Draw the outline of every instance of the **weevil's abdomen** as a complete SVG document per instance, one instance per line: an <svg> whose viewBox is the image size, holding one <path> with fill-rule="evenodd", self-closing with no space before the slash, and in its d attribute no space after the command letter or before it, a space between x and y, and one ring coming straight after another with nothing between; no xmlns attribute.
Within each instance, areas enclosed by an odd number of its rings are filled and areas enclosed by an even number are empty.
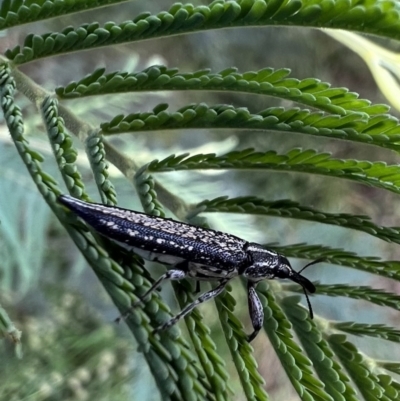
<svg viewBox="0 0 400 401"><path fill-rule="evenodd" d="M160 262L163 262L162 255L173 257L197 264L212 266L217 269L224 269L228 271L238 270L248 263L248 258L244 248L246 241L232 235L208 229L205 229L176 221L120 208L85 202L63 194L58 198L61 203L71 210L101 234L131 247L147 251L151 254L160 254Z"/></svg>

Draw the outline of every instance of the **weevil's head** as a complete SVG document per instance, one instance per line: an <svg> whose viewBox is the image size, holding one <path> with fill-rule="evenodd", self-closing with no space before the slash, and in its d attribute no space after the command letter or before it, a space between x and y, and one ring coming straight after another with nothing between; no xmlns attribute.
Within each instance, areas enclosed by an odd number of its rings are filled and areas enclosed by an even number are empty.
<svg viewBox="0 0 400 401"><path fill-rule="evenodd" d="M313 283L305 277L301 275L301 272L308 267L315 264L320 262L322 259L318 259L309 263L302 268L298 273L291 267L290 263L287 258L281 255L278 255L279 262L276 268L276 278L287 278L301 285L307 301L308 309L309 307L310 318L313 319L313 312L312 308L307 292L314 293L316 289Z"/></svg>
<svg viewBox="0 0 400 401"><path fill-rule="evenodd" d="M313 317L312 307L308 298L307 292L314 293L316 289L313 283L302 275L301 272L306 268L321 261L321 259L316 260L306 265L298 273L293 269L288 259L284 256L261 247L260 245L251 243L247 249L248 253L251 258L251 264L243 273L246 278L254 282L264 279L272 279L276 278L283 279L289 279L301 285L306 296L311 318Z"/></svg>
<svg viewBox="0 0 400 401"><path fill-rule="evenodd" d="M315 293L316 289L313 283L299 273L307 267L311 265L320 262L318 261L314 261L308 264L302 268L300 272L296 272L291 266L289 260L285 257L281 255L278 255L278 263L275 268L275 277L283 279L289 279L301 285L305 289L311 293Z"/></svg>

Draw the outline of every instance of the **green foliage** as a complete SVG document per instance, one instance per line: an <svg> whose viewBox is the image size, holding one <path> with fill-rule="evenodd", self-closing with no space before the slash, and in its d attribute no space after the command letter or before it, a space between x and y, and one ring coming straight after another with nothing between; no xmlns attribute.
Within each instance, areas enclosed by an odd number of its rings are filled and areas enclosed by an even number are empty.
<svg viewBox="0 0 400 401"><path fill-rule="evenodd" d="M300 347L294 340L292 332L292 325L276 300L272 292L268 291L267 286L259 286L259 293L264 296L261 300L263 304L265 313L264 328L271 342L274 347L283 366L297 392L302 395L302 399L307 400L331 400L330 396L324 389L325 385L320 379L313 374L312 368L312 363L306 354L305 356ZM302 309L303 319L307 313Z"/></svg>
<svg viewBox="0 0 400 401"><path fill-rule="evenodd" d="M354 253L319 245L298 244L290 246L278 246L275 244L267 244L268 247L283 253L289 257L293 257L311 259L321 258L328 263L350 267L377 275L394 279L396 280L400 280L400 261L383 261L378 257L374 256L360 257Z"/></svg>
<svg viewBox="0 0 400 401"><path fill-rule="evenodd" d="M279 154L275 151L257 152L253 149L239 150L220 156L213 154L204 154L191 156L187 154L177 156L172 155L160 161L156 160L149 164L148 169L152 172L167 172L185 170L227 170L231 169L238 170L269 170L298 172L323 175L327 176L352 180L367 185L385 189L400 194L400 167L396 165L388 165L382 162L359 161L354 159L337 159L331 158L329 153L312 150L293 149L286 154Z"/></svg>
<svg viewBox="0 0 400 401"><path fill-rule="evenodd" d="M122 2L127 0L86 0L84 1L78 0L3 0L0 6L0 29L8 28L30 22L38 21L81 11L93 8Z"/></svg>
<svg viewBox="0 0 400 401"><path fill-rule="evenodd" d="M341 214L325 213L289 200L267 201L254 197L244 197L229 199L226 197L220 197L215 199L203 201L194 208L193 212L190 213L190 217L195 213L203 212L234 213L240 213L291 218L323 223L359 230L386 241L400 243L399 227L381 227L374 224L368 216L340 213Z"/></svg>
<svg viewBox="0 0 400 401"><path fill-rule="evenodd" d="M218 297L215 301L227 343L228 343L232 358L239 375L240 381L247 399L250 400L269 400L270 398L263 388L264 380L257 369L257 363L252 353L252 348L247 341L243 331L243 325L234 314L236 302L228 289L225 293Z"/></svg>
<svg viewBox="0 0 400 401"><path fill-rule="evenodd" d="M285 312L290 320L296 333L300 340L302 345L309 356L319 376L324 383L327 393L331 396L333 400L354 401L358 400L356 392L351 386L350 379L340 364L333 358L334 352L323 335L323 331L319 328L317 324L309 320L303 309L297 305L298 297L288 297L283 301L283 305Z"/></svg>
<svg viewBox="0 0 400 401"><path fill-rule="evenodd" d="M26 35L23 45L6 51L0 61L0 98L5 122L15 147L34 184L122 314L129 310L125 322L145 361L163 400L229 400L240 390L247 400L272 400L267 379L257 365L259 347L255 341L256 353L246 341L247 328L242 322L241 287L231 287L215 301L216 310L211 314L197 309L185 319L187 331L182 335L178 326L156 335L153 330L172 316L169 306L157 292L143 306L131 310L130 306L150 287L152 278L141 258L124 250L117 244L90 231L87 226L57 203L57 196L64 192L60 187L60 175L70 195L90 202L92 198L86 184L93 176L102 203L116 206L124 189L139 202L146 213L164 217L171 212L174 217L210 227L213 220L199 214L211 213L226 217L226 213L296 219L360 231L373 240L378 238L396 245L400 243L400 227L385 226L368 205L368 195L363 195L362 215L351 212L349 199L359 183L376 191L385 189L395 198L400 192L400 168L397 161L400 139L399 121L384 104L374 104L345 88L335 87L316 78L297 79L291 76L288 68L264 68L243 73L229 66L216 73L206 69L185 72L161 65L153 65L142 70L107 73L105 68L99 68L67 85L47 90L32 81L18 66L29 62L63 54L69 57L76 52L202 31L240 27L263 27L275 25L348 29L394 39L400 39L400 7L397 1L329 1L217 0L201 6L177 3L158 13L143 12L118 23L89 21L77 27L57 27L59 32ZM263 332L268 338L293 389L303 401L357 401L361 396L366 400L398 400L400 383L391 373L400 373L399 362L374 359L349 341L347 334L399 343L400 331L383 323L333 321L318 314L312 322L306 310L298 304L301 288L296 284L264 283L257 287L265 314ZM328 138L352 146L345 156L332 157L331 152L293 147L288 139L288 151L276 151L266 134L256 149L242 149L254 138L248 135L237 148L224 152L209 150L173 155L170 131L184 131L186 140L194 129L208 130L278 132L329 145ZM301 173L308 178L314 174L349 182L350 195L344 199L345 213L324 212L327 203L313 207L290 199L276 200L271 178L276 172ZM109 347L118 357L119 364L125 365L135 352L116 342L86 316L82 325L60 324L52 338L63 343L73 331L79 340L64 346L74 353L65 355L62 374L85 365L92 372L101 363L100 352ZM374 249L366 256L322 244L266 245L291 258L315 259L400 281L400 262L382 260ZM118 0L93 1L5 0L0 7L0 29L123 2ZM95 96L128 94L132 96L149 91L169 91L167 102L148 110L108 116L108 100L102 102L94 124L90 118L83 120L65 103L74 104L82 99L95 108ZM226 170L235 172L233 189L227 197L221 189L212 200L196 199L179 192L162 179L161 174L193 171L204 173L212 171L219 173ZM357 284L323 284L323 276L316 295L350 298L399 310L400 298L397 294ZM281 104L251 113L251 101L242 108L226 104L187 103L192 90L199 96L215 91L238 96L257 95L264 101L268 95ZM28 138L29 129L16 95L18 91L28 97L41 115L53 155L37 152ZM34 399L39 380L25 381L22 374L5 380L7 394ZM26 232L39 237L16 262L27 272L34 246L43 249L46 227L42 214L36 213L42 224L31 224ZM17 321L13 323L5 310L0 309L1 333L20 346L20 330L29 332L30 328ZM135 137L120 134L142 132L158 134L163 152L154 149L146 154ZM0 209L5 241L18 249L17 222ZM189 282L173 283L174 294L181 308L196 297ZM2 266L2 288L14 289L20 297L26 294L31 280L25 279L19 288L13 285L11 270ZM101 388L86 388L91 398L108 397L107 386L117 386L121 377L110 370L107 383ZM349 153L366 145L378 152L395 151L386 159L383 153L366 153L363 161ZM80 150L75 137L84 145L92 176L79 162ZM185 92L185 104L174 111L167 109L179 92ZM54 351L44 337L40 346L48 360ZM309 181L291 180L284 181L311 192ZM111 173L111 166L118 168L124 177L123 186ZM50 389L65 399L71 394L61 386ZM318 192L323 201L334 195L326 190ZM78 312L63 306L55 315ZM256 171L262 180L243 180ZM207 326L211 315L222 327ZM203 173L200 179L206 188L210 176ZM108 398L126 397L121 389ZM275 187L284 192L281 179ZM256 196L236 196L249 191ZM282 143L282 135L274 139Z"/></svg>
<svg viewBox="0 0 400 401"><path fill-rule="evenodd" d="M368 361L357 349L353 344L346 340L345 335L331 335L329 339L330 344L340 361L346 369L352 379L356 384L366 401L379 400L384 400L386 401L398 399L398 392L396 382L391 380L390 376L382 374L375 374L368 365Z"/></svg>
<svg viewBox="0 0 400 401"><path fill-rule="evenodd" d="M102 26L98 23L85 24L76 29L68 27L61 31L42 35L30 35L25 39L23 47L18 46L6 52L6 56L16 64L21 64L41 58L76 51L130 42L193 32L195 31L238 27L278 25L314 27L326 27L351 30L394 38L399 38L398 30L400 26L399 6L396 1L389 2L384 0L373 2L367 0L359 3L324 1L316 4L314 0L308 0L288 2L284 1L242 0L233 1L223 0L215 0L208 6L195 7L190 4L175 3L168 11L153 15L144 12L133 19L120 24L109 22Z"/></svg>
<svg viewBox="0 0 400 401"><path fill-rule="evenodd" d="M386 306L390 307L396 310L398 310L400 306L400 298L398 295L381 290L373 289L369 287L363 286L334 285L333 285L318 285L318 294L325 294L331 296L346 296L350 298L356 299L360 299L365 300L377 305ZM296 290L293 287L292 290Z"/></svg>
<svg viewBox="0 0 400 401"><path fill-rule="evenodd" d="M343 116L334 116L326 115L322 112L314 113L306 109L274 107L252 114L245 108L237 108L227 105L218 105L210 107L206 103L186 106L171 114L166 111L166 105L158 105L152 113L137 113L126 116L117 116L109 123L101 124L102 131L106 134L114 134L129 132L173 129L216 128L223 128L260 130L264 131L271 130L282 132L292 132L325 137L342 139L370 144L399 151L400 128L398 120L388 115L377 115L369 118L364 114L353 112ZM313 106L325 110L325 106L315 102ZM370 109L380 109L379 105ZM177 84L174 89L181 89ZM296 101L303 100L296 97Z"/></svg>
<svg viewBox="0 0 400 401"><path fill-rule="evenodd" d="M400 331L382 324L371 325L367 324L362 324L351 322L338 322L332 324L332 327L347 333L354 334L360 336L369 336L383 338L390 341L395 342L400 342Z"/></svg>
<svg viewBox="0 0 400 401"><path fill-rule="evenodd" d="M115 189L109 178L108 165L105 159L106 157L102 136L94 130L88 137L86 141L86 153L89 159L96 183L103 203L112 206L117 204L117 197Z"/></svg>
<svg viewBox="0 0 400 401"><path fill-rule="evenodd" d="M201 70L191 73L179 73L178 69L170 69L161 65L149 67L142 71L133 73L123 72L116 72L105 74L105 68L99 69L77 82L72 82L65 87L56 88L56 93L60 98L67 99L105 94L157 90L193 90L237 92L267 95L294 101L339 115L358 113L358 119L388 112L388 108L385 104L373 105L367 100L358 98L358 94L349 91L345 88L331 88L329 84L313 78L309 78L301 80L289 77L290 70L267 68L255 72L251 71L244 73L238 72L237 68L229 68L214 74L208 69ZM198 105L195 110L210 118L213 117L213 110L204 110L205 105ZM221 107L214 111L215 116L224 111ZM237 111L242 113L242 124L245 117L245 110L241 109ZM157 114L165 111L158 108ZM236 111L233 107L228 106L230 110ZM146 116L142 116L142 120L146 120Z"/></svg>

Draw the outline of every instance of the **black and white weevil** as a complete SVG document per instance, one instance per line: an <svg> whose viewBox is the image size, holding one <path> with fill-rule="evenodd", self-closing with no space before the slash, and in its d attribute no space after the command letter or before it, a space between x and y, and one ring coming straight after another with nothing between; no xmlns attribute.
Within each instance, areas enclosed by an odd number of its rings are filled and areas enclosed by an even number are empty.
<svg viewBox="0 0 400 401"><path fill-rule="evenodd" d="M130 248L145 259L173 266L173 267L160 277L133 307L140 303L166 280L179 280L185 278L208 281L218 281L218 286L199 296L197 300L185 307L181 312L161 326L156 331L165 329L173 325L190 312L198 305L221 294L230 280L237 276L244 276L248 281L248 305L254 331L248 338L248 342L254 339L262 327L264 317L262 304L255 290L256 283L264 279L289 279L301 285L307 300L311 318L313 318L312 308L306 290L313 294L316 290L314 284L300 274L305 268L320 261L316 260L308 264L299 272L293 270L287 258L256 243L251 243L233 235L172 220L116 207L82 201L67 195L61 195L58 200L101 234Z"/></svg>

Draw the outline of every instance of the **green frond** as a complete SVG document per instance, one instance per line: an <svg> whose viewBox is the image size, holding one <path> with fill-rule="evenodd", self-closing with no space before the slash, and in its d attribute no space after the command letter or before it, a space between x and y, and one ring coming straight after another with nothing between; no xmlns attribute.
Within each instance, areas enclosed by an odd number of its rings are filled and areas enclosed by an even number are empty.
<svg viewBox="0 0 400 401"><path fill-rule="evenodd" d="M166 112L167 105L159 105L151 112L136 113L125 116L119 115L108 123L101 123L101 129L106 134L117 134L128 132L180 129L202 129L206 128L263 130L262 131L292 132L359 142L400 151L400 126L398 120L389 115L379 115L369 118L363 113L356 112L342 116L338 115L327 115L322 112L313 112L309 110L296 108L288 109L281 107L272 107L253 115L245 108L238 108L228 105L221 105L209 106L203 103L186 106L174 112Z"/></svg>
<svg viewBox="0 0 400 401"><path fill-rule="evenodd" d="M236 304L236 300L230 293L230 287L225 292L215 299L216 304L222 326L228 346L247 400L250 401L268 401L270 398L263 388L265 383L257 368L257 363L252 352L253 350L244 334L244 330L242 322L235 316L234 312Z"/></svg>
<svg viewBox="0 0 400 401"><path fill-rule="evenodd" d="M307 357L294 339L293 340L292 326L285 314L276 301L272 291L269 291L265 282L258 284L257 290L264 308L264 328L293 386L296 390L302 396L302 400L327 401L331 401L334 399L324 390L325 384L313 373L311 360Z"/></svg>
<svg viewBox="0 0 400 401"><path fill-rule="evenodd" d="M108 167L108 163L106 160L106 155L102 136L100 135L98 131L94 130L87 138L85 142L86 147L86 151L98 190L102 199L102 203L113 206L117 205L117 195L114 186L109 178Z"/></svg>
<svg viewBox="0 0 400 401"><path fill-rule="evenodd" d="M400 309L400 296L383 290L375 289L365 286L354 286L337 284L333 285L322 285L320 283L317 287L318 294L332 296L342 296L351 298L364 300L380 306L386 306L398 310ZM291 285L287 286L288 291L300 292L298 286Z"/></svg>
<svg viewBox="0 0 400 401"><path fill-rule="evenodd" d="M190 338L193 344L199 360L201 364L210 387L210 391L217 400L225 400L232 396L233 389L230 383L230 376L227 371L225 362L218 353L216 344L212 338L209 327L203 321L203 315L199 310L195 309L191 314L185 317L185 321L189 332ZM172 283L179 305L182 308L194 301L193 288L188 282L178 283Z"/></svg>
<svg viewBox="0 0 400 401"><path fill-rule="evenodd" d="M16 105L14 100L15 86L15 82L11 75L11 70L7 64L0 64L0 87L1 105L7 126L21 158L27 167L32 179L47 202L54 204L56 197L62 193L58 188L56 180L41 169L40 165L44 159L41 154L31 149L28 142L24 136L24 127L22 115L20 108Z"/></svg>
<svg viewBox="0 0 400 401"><path fill-rule="evenodd" d="M120 3L127 0L70 0L66 1L48 0L4 0L0 6L0 30L23 24L42 20L55 17L101 7L108 5Z"/></svg>
<svg viewBox="0 0 400 401"><path fill-rule="evenodd" d="M362 354L357 349L354 345L347 340L345 335L331 335L328 340L337 357L345 368L363 396L366 401L374 401L378 400L387 401L393 400L394 401L398 399L398 390L391 384L392 380L390 377L386 376L388 380L384 380L386 377L373 373L369 367L368 362Z"/></svg>
<svg viewBox="0 0 400 401"><path fill-rule="evenodd" d="M143 208L144 212L154 216L160 216L165 217L165 214L163 206L158 200L156 189L156 184L154 179L147 170L147 166L143 166L143 167L139 169L135 175L134 180L135 187L138 193L141 204Z"/></svg>
<svg viewBox="0 0 400 401"><path fill-rule="evenodd" d="M77 151L74 149L71 136L66 131L63 119L58 114L58 105L57 101L48 96L42 103L42 113L53 152L60 169L64 181L69 191L74 197L81 198L87 201L90 199L84 191L84 184L81 175L76 166Z"/></svg>
<svg viewBox="0 0 400 401"><path fill-rule="evenodd" d="M283 299L281 303L287 316L291 322L294 330L299 338L304 349L311 360L314 368L320 378L325 385L325 389L334 401L358 401L357 393L352 387L350 378L334 357L334 353L329 344L324 338L323 333L315 322L309 319L307 312L298 305L299 296L287 297Z"/></svg>
<svg viewBox="0 0 400 401"><path fill-rule="evenodd" d="M235 68L231 68L212 74L209 69L200 70L192 73L181 73L175 68L171 69L161 65L155 65L136 73L120 72L114 72L106 74L104 68L99 69L78 81L56 89L56 94L62 99L140 91L182 90L235 92L264 95L290 100L330 113L342 116L355 112L369 116L386 113L390 110L385 104L379 104L371 105L370 101L363 99L359 99L359 95L344 88L333 88L327 83L314 78L307 78L302 80L288 77L291 70L267 68L258 71L241 73ZM192 107L195 111L200 108L204 108L203 104ZM213 109L206 111L210 120ZM230 110L240 113L241 109L235 109L231 106ZM215 114L220 111L216 107ZM242 124L246 122L239 119ZM163 124L167 123L162 118ZM173 120L168 122L173 125ZM258 117L253 115L252 119ZM155 113L151 117L156 117Z"/></svg>
<svg viewBox="0 0 400 401"><path fill-rule="evenodd" d="M60 32L49 33L42 35L28 35L22 47L18 46L6 52L6 56L16 64L21 64L41 58L77 51L142 40L164 37L205 30L254 26L300 26L313 28L321 27L351 30L394 38L400 38L400 20L399 11L400 7L396 1L379 0L372 2L365 0L354 3L339 1L327 1L316 4L314 0L279 1L269 0L216 0L208 6L195 7L190 4L175 3L168 12L162 12L156 15L144 12L131 20L119 24L108 22L102 26L97 23L85 24L76 29L69 27Z"/></svg>
<svg viewBox="0 0 400 401"><path fill-rule="evenodd" d="M329 224L361 231L389 242L400 243L400 228L394 227L384 227L373 224L369 217L365 216L341 213L326 213L290 200L267 201L256 197L241 197L235 198L219 197L212 200L206 200L196 205L192 212L190 212L190 216L199 213L208 213L212 212L223 213L236 213L252 215L260 215L281 217L298 219Z"/></svg>
<svg viewBox="0 0 400 401"><path fill-rule="evenodd" d="M268 170L309 173L351 180L370 186L386 189L396 193L400 193L400 167L396 165L388 165L382 162L358 161L354 159L337 159L331 158L329 153L320 153L311 149L306 150L294 149L285 154L278 154L274 151L262 152L255 152L252 148L240 151L236 151L220 156L213 154L202 154L190 156L186 154L177 156L173 155L161 161L155 160L149 164L148 169L152 172L162 172L187 170L223 170L227 169L244 170Z"/></svg>
<svg viewBox="0 0 400 401"><path fill-rule="evenodd" d="M351 322L331 322L330 324L331 328L351 334L359 336L367 336L381 338L389 341L396 342L400 342L400 331L382 324L366 324Z"/></svg>
<svg viewBox="0 0 400 401"><path fill-rule="evenodd" d="M373 256L359 257L355 253L320 245L295 244L288 246L280 246L276 244L266 244L265 246L289 257L314 260L312 259L322 258L326 263L330 263L348 267L385 277L400 280L400 262L396 261L384 261L377 257Z"/></svg>

